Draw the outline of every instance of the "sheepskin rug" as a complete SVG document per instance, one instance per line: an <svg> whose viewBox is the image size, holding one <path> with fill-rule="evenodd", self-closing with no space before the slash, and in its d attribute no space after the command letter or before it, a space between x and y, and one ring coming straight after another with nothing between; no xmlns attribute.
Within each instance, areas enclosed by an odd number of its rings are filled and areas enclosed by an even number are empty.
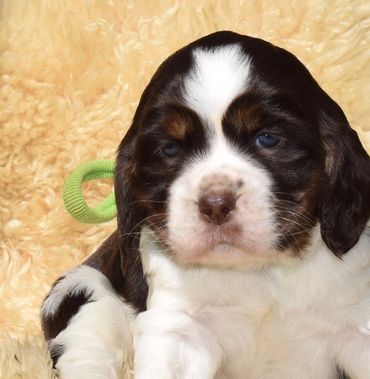
<svg viewBox="0 0 370 379"><path fill-rule="evenodd" d="M144 87L162 60L177 49L197 38L214 31L226 29L266 39L293 52L303 61L326 91L341 105L366 147L370 151L369 99L370 95L369 77L370 5L369 0L240 0L236 1L216 0L205 1L193 0L120 0L1 0L0 52L0 287L0 378L54 378L56 374L52 369L39 324L39 307L52 282L66 270L77 265L91 253L115 227L115 221L99 225L85 225L73 220L64 209L61 193L66 176L80 163L94 159L113 159L119 142L127 130ZM107 180L86 185L84 191L90 203L94 204L112 191L112 182ZM122 378L132 378L129 356L122 369Z"/></svg>

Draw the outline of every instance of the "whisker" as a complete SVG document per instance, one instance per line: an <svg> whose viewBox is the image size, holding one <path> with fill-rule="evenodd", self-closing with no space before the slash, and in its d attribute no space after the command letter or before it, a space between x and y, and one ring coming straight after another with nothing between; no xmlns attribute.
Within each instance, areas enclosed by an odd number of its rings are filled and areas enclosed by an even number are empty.
<svg viewBox="0 0 370 379"><path fill-rule="evenodd" d="M275 215L279 218L283 218L287 220L288 220L288 218L283 216L284 213L287 216L291 215L294 216L290 219L293 221L293 220L296 222L301 222L308 226L313 226L316 224L316 220L306 217L302 215L301 214L286 210L279 210L279 212ZM293 219L296 218L296 220Z"/></svg>
<svg viewBox="0 0 370 379"><path fill-rule="evenodd" d="M286 227L282 226L281 226L284 230L285 228L285 230L289 237L290 236L294 238L292 239L294 239L296 244L298 245L299 243L297 239L295 234L291 233ZM278 243L278 246L281 248L285 247L280 243Z"/></svg>
<svg viewBox="0 0 370 379"><path fill-rule="evenodd" d="M292 224L296 225L302 228L307 229L312 225L309 224L306 225L301 223L300 222L293 219L284 217L280 215L278 217L279 220L283 220L291 223Z"/></svg>
<svg viewBox="0 0 370 379"><path fill-rule="evenodd" d="M146 221L150 219L151 218L162 216L166 216L168 214L166 213L155 213L157 214L150 215L139 221L131 230L131 232L136 229L142 224Z"/></svg>

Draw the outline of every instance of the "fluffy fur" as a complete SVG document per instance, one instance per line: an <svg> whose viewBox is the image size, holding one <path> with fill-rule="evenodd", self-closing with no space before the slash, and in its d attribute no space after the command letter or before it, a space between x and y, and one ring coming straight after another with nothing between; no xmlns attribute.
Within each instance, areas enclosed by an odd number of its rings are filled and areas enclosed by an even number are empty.
<svg viewBox="0 0 370 379"><path fill-rule="evenodd" d="M252 3L223 2L217 5L213 2L189 2L185 5L164 1L129 4L118 2L99 2L32 1L22 2L4 0L1 5L1 73L0 114L2 125L0 166L1 228L2 237L0 262L3 284L0 290L0 341L0 377L48 378L52 374L40 333L38 309L52 282L66 270L81 262L112 231L114 222L98 226L80 225L65 214L60 194L65 177L78 163L89 159L113 157L117 143L126 130L144 86L159 63L175 49L206 33L225 28L265 38L292 51L304 61L323 87L341 104L352 125L359 133L364 145L370 148L368 121L368 89L362 81L368 74L367 53L368 39L366 31L369 12L365 2L357 1L324 3L320 1L305 3L300 1ZM105 182L98 185L87 185L86 192L91 202L111 191L111 184ZM130 377L125 364L121 377Z"/></svg>
<svg viewBox="0 0 370 379"><path fill-rule="evenodd" d="M148 378L150 372L165 372L169 378L176 372L183 378L275 378L317 378L338 379L333 364L337 362L345 366L351 378L366 379L369 374L369 331L368 327L370 307L368 293L358 288L368 284L369 268L363 272L363 267L369 265L369 235L365 236L354 251L340 261L325 247L317 234L310 247L312 254L309 259L291 267L274 267L248 275L235 271L217 271L207 268L193 268L185 271L159 252L150 234L144 237L143 245L145 270L148 274L149 285L152 289L148 305L149 310L139 316L134 330L137 335L138 367L139 378ZM343 278L349 278L357 284L350 287ZM179 356L186 359L178 367ZM195 364L200 374L193 373ZM334 288L340 296L332 296Z"/></svg>

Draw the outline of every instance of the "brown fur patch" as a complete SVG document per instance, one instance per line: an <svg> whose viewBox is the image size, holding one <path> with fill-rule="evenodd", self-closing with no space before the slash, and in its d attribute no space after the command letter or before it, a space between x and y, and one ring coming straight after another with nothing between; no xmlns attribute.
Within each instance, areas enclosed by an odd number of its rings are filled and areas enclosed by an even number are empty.
<svg viewBox="0 0 370 379"><path fill-rule="evenodd" d="M187 134L191 133L193 129L193 124L192 119L189 114L189 112L187 112L183 109L176 107L171 112L167 112L164 118L164 124L167 135L171 138L175 140L184 140Z"/></svg>
<svg viewBox="0 0 370 379"><path fill-rule="evenodd" d="M234 100L230 106L223 119L223 123L236 129L242 133L248 132L249 133L260 128L261 126L261 120L263 113L260 105L256 103L253 97L253 92L249 95L244 95Z"/></svg>
<svg viewBox="0 0 370 379"><path fill-rule="evenodd" d="M295 255L301 255L303 252L310 238L311 232L317 221L317 205L320 198L321 192L324 185L325 175L319 170L312 174L311 178L307 184L306 188L298 195L296 201L279 199L277 202L277 216L281 232L284 236L281 240L281 247L284 249L288 248Z"/></svg>

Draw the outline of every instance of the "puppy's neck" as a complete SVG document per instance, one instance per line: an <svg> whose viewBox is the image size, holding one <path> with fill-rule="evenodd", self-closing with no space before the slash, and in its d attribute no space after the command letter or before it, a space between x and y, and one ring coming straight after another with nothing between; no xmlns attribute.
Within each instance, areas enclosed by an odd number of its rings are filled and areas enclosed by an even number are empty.
<svg viewBox="0 0 370 379"><path fill-rule="evenodd" d="M342 258L335 257L321 239L318 226L314 231L311 242L304 257L274 263L257 269L225 269L197 266L185 266L176 262L171 256L170 252L164 249L158 242L153 232L148 229L143 229L141 237L140 248L144 271L149 285L148 307L163 303L178 304L180 298L182 303L188 303L201 305L248 305L253 304L254 309L258 303L258 309L267 310L277 304L288 310L299 308L303 309L314 305L341 301L344 304L353 300L357 286L353 286L353 291L349 289L346 283L353 278L360 284L366 281L370 274L370 236L369 229L365 232L358 243ZM340 298L333 299L331 289L335 288L342 294Z"/></svg>

